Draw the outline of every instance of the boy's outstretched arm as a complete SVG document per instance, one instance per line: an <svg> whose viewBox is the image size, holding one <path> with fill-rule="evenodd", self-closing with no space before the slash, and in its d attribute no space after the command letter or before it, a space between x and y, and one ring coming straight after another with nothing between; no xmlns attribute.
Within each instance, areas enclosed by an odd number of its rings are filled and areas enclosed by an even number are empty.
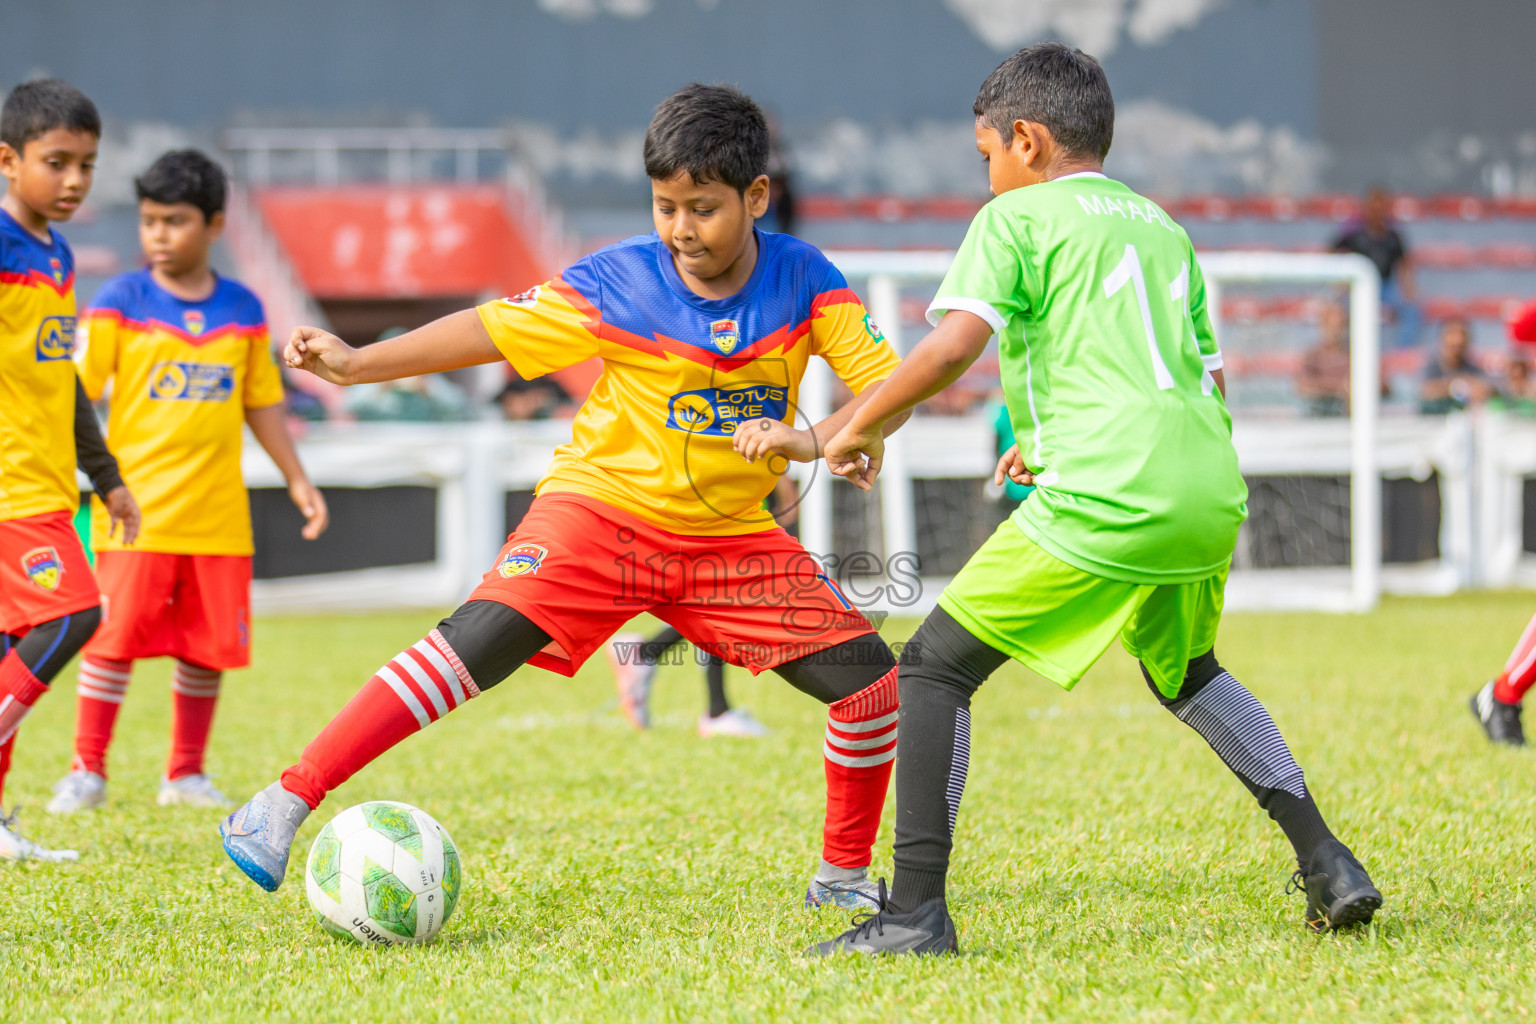
<svg viewBox="0 0 1536 1024"><path fill-rule="evenodd" d="M506 358L494 345L476 309L468 309L448 315L401 336L355 349L335 336L316 327L296 327L283 352L283 362L291 368L306 370L330 382L345 386L390 380L502 361Z"/></svg>
<svg viewBox="0 0 1536 1024"><path fill-rule="evenodd" d="M245 419L258 441L282 473L288 485L290 498L307 521L300 534L307 540L315 540L328 527L328 509L321 491L309 480L300 460L285 420L285 403L279 403L274 405L245 409Z"/></svg>
<svg viewBox="0 0 1536 1024"><path fill-rule="evenodd" d="M917 405L948 387L981 355L993 333L992 327L976 315L959 309L947 312L938 326L914 348L888 380L884 381L869 399L854 409L847 424L826 445L826 459L832 472L845 477L863 490L871 490L881 463L887 424L909 413Z"/></svg>
<svg viewBox="0 0 1536 1024"><path fill-rule="evenodd" d="M825 444L842 429L857 410L867 403L884 381L872 384L821 421L804 430L799 430L781 421L766 417L743 425L733 437L733 448L750 462L775 454L800 462L809 462L821 457ZM898 429L911 413L901 413L890 420L884 427L885 437Z"/></svg>

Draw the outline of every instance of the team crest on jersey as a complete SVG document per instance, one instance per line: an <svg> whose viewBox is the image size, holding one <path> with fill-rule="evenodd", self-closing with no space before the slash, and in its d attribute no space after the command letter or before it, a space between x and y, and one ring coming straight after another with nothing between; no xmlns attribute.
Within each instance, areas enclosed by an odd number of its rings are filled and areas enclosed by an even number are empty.
<svg viewBox="0 0 1536 1024"><path fill-rule="evenodd" d="M526 543L510 548L501 559L497 567L498 571L502 577L509 578L537 572L548 553L547 549L537 544Z"/></svg>
<svg viewBox="0 0 1536 1024"><path fill-rule="evenodd" d="M527 308L536 305L539 299L541 290L539 286L535 286L525 291L503 299L503 301L512 306L522 308Z"/></svg>
<svg viewBox="0 0 1536 1024"><path fill-rule="evenodd" d="M199 336L206 327L206 318L202 311L195 309L189 309L184 312L183 319L184 326L187 332L194 336Z"/></svg>
<svg viewBox="0 0 1536 1024"><path fill-rule="evenodd" d="M724 354L729 355L738 345L740 338L739 326L736 320L729 319L713 321L710 326L710 334L712 343Z"/></svg>
<svg viewBox="0 0 1536 1024"><path fill-rule="evenodd" d="M76 318L72 316L47 316L40 324L36 338L36 348L35 361L40 362L65 361L71 359L74 351L76 324Z"/></svg>
<svg viewBox="0 0 1536 1024"><path fill-rule="evenodd" d="M64 570L59 554L55 548L50 546L35 548L25 553L21 560L23 571L31 582L42 589L51 592L56 590L60 584Z"/></svg>
<svg viewBox="0 0 1536 1024"><path fill-rule="evenodd" d="M51 273L57 284L62 285L64 277L63 267L61 261L55 257L50 259L50 267Z"/></svg>

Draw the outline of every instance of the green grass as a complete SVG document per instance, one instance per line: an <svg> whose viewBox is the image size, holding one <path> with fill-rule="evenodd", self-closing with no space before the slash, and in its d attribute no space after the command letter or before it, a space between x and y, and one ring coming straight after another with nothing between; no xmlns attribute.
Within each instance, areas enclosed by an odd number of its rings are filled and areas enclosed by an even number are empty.
<svg viewBox="0 0 1536 1024"><path fill-rule="evenodd" d="M572 681L529 669L396 750L341 789L302 831L297 862L329 815L365 798L406 799L440 818L462 849L468 881L457 914L432 946L368 950L328 938L309 915L297 866L279 894L259 892L221 854L212 812L158 809L152 802L167 743L168 663L148 663L136 675L113 752L110 806L87 816L53 820L39 808L68 763L74 699L69 671L23 730L7 798L30 805L23 823L38 840L82 849L79 864L0 866L0 1020L165 1018L352 1020L1229 1020L1511 1020L1536 1013L1529 961L1536 944L1536 755L1489 748L1465 709L1466 696L1498 667L1536 604L1528 593L1391 601L1371 616L1230 615L1217 652L1275 713L1330 821L1373 872L1388 904L1364 933L1315 938L1301 929L1301 898L1281 892L1292 866L1288 845L1197 736L1156 706L1127 656L1114 649L1072 695L1009 665L978 695L974 755L950 891L965 956L951 961L806 962L799 951L844 923L799 907L820 834L822 710L775 678L730 670L732 695L777 729L768 741L699 740L691 729L703 686L693 666L666 668L658 683L659 726L638 736L621 723L600 661ZM432 625L429 615L263 620L256 629L256 668L230 678L209 767L239 799L272 779L376 667ZM876 871L889 872L889 826L877 847ZM891 640L910 633L911 621L888 625Z"/></svg>

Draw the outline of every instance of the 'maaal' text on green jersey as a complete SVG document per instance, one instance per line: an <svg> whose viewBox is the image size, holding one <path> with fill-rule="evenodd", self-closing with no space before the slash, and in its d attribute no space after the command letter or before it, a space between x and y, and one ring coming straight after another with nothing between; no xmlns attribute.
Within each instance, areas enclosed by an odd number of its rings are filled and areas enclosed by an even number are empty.
<svg viewBox="0 0 1536 1024"><path fill-rule="evenodd" d="M1002 384L1024 462L1036 472L1036 490L1013 515L1029 539L1062 560L1094 575L1127 582L1162 584L1194 582L1220 571L1230 560L1248 496L1231 443L1231 419L1210 373L1223 365L1206 308L1205 285L1186 232L1155 204L1102 174L1082 173L1006 192L981 209L927 314L934 324L946 311L963 310L982 318L999 334Z"/></svg>

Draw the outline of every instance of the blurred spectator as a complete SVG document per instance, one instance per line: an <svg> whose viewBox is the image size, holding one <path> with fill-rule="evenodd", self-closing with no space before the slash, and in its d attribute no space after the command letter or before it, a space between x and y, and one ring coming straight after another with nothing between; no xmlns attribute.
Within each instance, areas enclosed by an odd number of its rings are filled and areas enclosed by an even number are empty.
<svg viewBox="0 0 1536 1024"><path fill-rule="evenodd" d="M795 234L796 222L795 195L790 168L780 142L780 135L776 121L770 120L770 146L768 166L769 188L769 204L765 214L757 223L762 230L791 235Z"/></svg>
<svg viewBox="0 0 1536 1024"><path fill-rule="evenodd" d="M359 421L434 422L454 422L469 419L469 402L463 390L441 375L434 374L356 386L348 390L346 408ZM375 341L381 342L408 333L406 328L394 327L383 331Z"/></svg>
<svg viewBox="0 0 1536 1024"><path fill-rule="evenodd" d="M1370 259L1376 266L1381 278L1381 304L1391 310L1397 327L1396 347L1407 348L1417 343L1422 321L1421 315L1415 302L1416 291L1409 251L1403 238L1391 219L1391 200L1385 189L1380 185L1370 187L1363 200L1361 217L1347 223L1332 244L1333 251L1358 253Z"/></svg>
<svg viewBox="0 0 1536 1024"><path fill-rule="evenodd" d="M1536 380L1532 379L1529 361L1522 357L1516 357L1511 360L1507 366L1499 403L1501 408L1523 415L1536 415Z"/></svg>
<svg viewBox="0 0 1536 1024"><path fill-rule="evenodd" d="M572 414L571 397L559 383L549 376L530 381L514 376L492 400L500 411L503 418L509 421L521 421L542 420L556 417L563 418Z"/></svg>
<svg viewBox="0 0 1536 1024"><path fill-rule="evenodd" d="M1426 362L1420 393L1420 411L1425 414L1441 414L1479 404L1496 395L1497 391L1484 372L1470 357L1470 330L1466 320L1450 319L1442 323L1438 352Z"/></svg>
<svg viewBox="0 0 1536 1024"><path fill-rule="evenodd" d="M1323 306L1319 318L1319 342L1304 354L1300 374L1297 380L1297 392L1306 401L1308 416L1337 417L1347 415L1350 386L1350 345L1348 316L1342 304L1330 302Z"/></svg>
<svg viewBox="0 0 1536 1024"><path fill-rule="evenodd" d="M279 364L281 379L289 416L307 422L320 422L328 419L328 413L324 404L319 398L295 384L287 367Z"/></svg>

